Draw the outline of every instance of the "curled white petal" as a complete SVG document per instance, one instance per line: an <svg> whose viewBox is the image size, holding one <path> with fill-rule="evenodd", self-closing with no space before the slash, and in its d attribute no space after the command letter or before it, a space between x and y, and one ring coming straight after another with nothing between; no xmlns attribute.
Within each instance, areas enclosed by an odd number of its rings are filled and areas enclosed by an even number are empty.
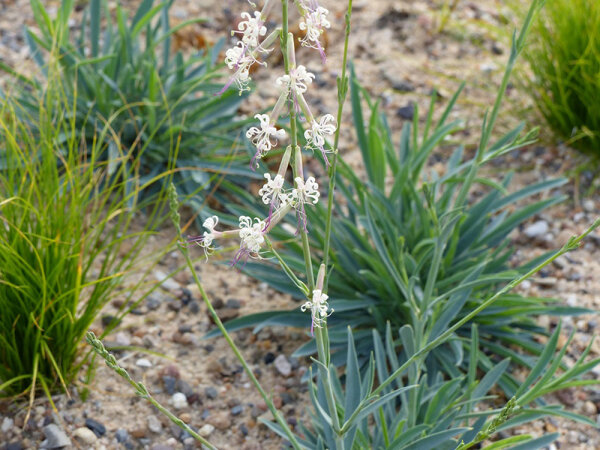
<svg viewBox="0 0 600 450"><path fill-rule="evenodd" d="M259 191L259 194L262 198L263 204L269 204L278 199L280 203L285 203L287 196L283 193L284 179L281 175L277 174L274 179L271 179L271 175L269 173L265 173L264 177L268 180Z"/></svg>
<svg viewBox="0 0 600 450"><path fill-rule="evenodd" d="M267 29L264 25L264 23L261 18L261 13L255 10L253 18L249 13L245 12L241 14L241 17L246 20L239 22L237 33L242 33L242 42L248 46L254 48L259 46L259 38L266 35Z"/></svg>
<svg viewBox="0 0 600 450"><path fill-rule="evenodd" d="M325 137L328 135L333 135L337 128L336 122L334 118L331 114L326 114L318 120L313 120L310 125L310 128L305 131L304 135L307 140L308 145L312 147L322 148L325 144Z"/></svg>
<svg viewBox="0 0 600 450"><path fill-rule="evenodd" d="M260 120L260 128L256 127L252 127L247 131L246 136L257 148L257 157L261 157L267 154L276 143L278 139L284 138L286 134L283 129L278 129L272 124L268 115L266 114L258 114L254 117Z"/></svg>
<svg viewBox="0 0 600 450"><path fill-rule="evenodd" d="M257 218L253 220L247 216L241 216L239 219L240 230L239 231L239 235L241 242L241 247L250 253L255 255L259 253L261 247L265 240L263 231L265 227L265 222Z"/></svg>

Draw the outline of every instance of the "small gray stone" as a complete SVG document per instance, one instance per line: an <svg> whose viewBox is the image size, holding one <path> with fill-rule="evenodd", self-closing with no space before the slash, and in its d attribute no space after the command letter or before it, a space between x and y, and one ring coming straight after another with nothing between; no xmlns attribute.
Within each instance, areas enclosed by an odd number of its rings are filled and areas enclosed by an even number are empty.
<svg viewBox="0 0 600 450"><path fill-rule="evenodd" d="M106 427L101 423L93 419L89 418L88 417L85 421L85 426L89 429L98 437L100 437L104 435L106 431Z"/></svg>
<svg viewBox="0 0 600 450"><path fill-rule="evenodd" d="M2 422L0 429L4 434L8 433L13 427L14 425L14 420L8 417L5 417Z"/></svg>
<svg viewBox="0 0 600 450"><path fill-rule="evenodd" d="M587 199L583 201L582 206L585 211L590 212L594 212L595 210L595 204L593 200L591 199Z"/></svg>
<svg viewBox="0 0 600 450"><path fill-rule="evenodd" d="M243 406L241 405L236 405L238 406L234 406L231 410L231 413L233 416L237 416L241 414L243 411Z"/></svg>
<svg viewBox="0 0 600 450"><path fill-rule="evenodd" d="M151 311L157 310L160 306L162 302L161 301L158 297L154 296L149 296L146 300L146 307Z"/></svg>
<svg viewBox="0 0 600 450"><path fill-rule="evenodd" d="M399 108L396 112L397 116L405 120L412 120L414 115L415 107L413 103L410 103L405 106Z"/></svg>
<svg viewBox="0 0 600 450"><path fill-rule="evenodd" d="M527 237L532 238L540 238L544 236L549 231L549 227L548 223L544 220L540 220L532 224L525 228L524 233Z"/></svg>
<svg viewBox="0 0 600 450"><path fill-rule="evenodd" d="M217 399L218 393L217 389L212 386L208 386L210 387L205 388L205 393L206 397L210 399L215 399L216 397Z"/></svg>
<svg viewBox="0 0 600 450"><path fill-rule="evenodd" d="M129 433L124 429L119 429L115 432L115 436L118 442L121 443L128 441L129 437Z"/></svg>
<svg viewBox="0 0 600 450"><path fill-rule="evenodd" d="M290 363L285 356L286 355L280 354L282 355L277 356L274 361L274 364L278 372L282 375L286 377L290 376L292 372L292 368Z"/></svg>
<svg viewBox="0 0 600 450"><path fill-rule="evenodd" d="M176 387L178 391L182 393L187 397L193 395L194 391L190 384L185 381L186 380L180 379L178 381L177 379Z"/></svg>
<svg viewBox="0 0 600 450"><path fill-rule="evenodd" d="M154 433L160 433L162 430L162 424L159 419L155 416L154 415L150 415L147 419L148 427L149 430Z"/></svg>
<svg viewBox="0 0 600 450"><path fill-rule="evenodd" d="M173 395L175 393L177 380L174 377L170 376L163 376L162 378L165 389L169 395Z"/></svg>
<svg viewBox="0 0 600 450"><path fill-rule="evenodd" d="M65 433L55 424L49 424L43 428L43 432L46 438L40 445L41 448L52 449L60 448L72 445L71 444L71 441Z"/></svg>
<svg viewBox="0 0 600 450"><path fill-rule="evenodd" d="M162 287L168 291L175 291L181 288L181 286L175 280L171 278L166 278L169 276L163 272L159 270L154 270L154 276Z"/></svg>
<svg viewBox="0 0 600 450"><path fill-rule="evenodd" d="M143 358L141 358L136 361L136 365L139 367L145 368L149 368L152 367L152 363L147 359Z"/></svg>
<svg viewBox="0 0 600 450"><path fill-rule="evenodd" d="M231 298L226 301L226 306L227 308L236 309L240 309L242 305L240 301L241 300L233 299L235 298Z"/></svg>

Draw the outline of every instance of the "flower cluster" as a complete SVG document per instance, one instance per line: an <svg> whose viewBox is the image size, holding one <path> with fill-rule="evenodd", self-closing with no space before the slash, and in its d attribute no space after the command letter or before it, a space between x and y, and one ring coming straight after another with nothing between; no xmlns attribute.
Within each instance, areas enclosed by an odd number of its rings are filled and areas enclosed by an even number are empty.
<svg viewBox="0 0 600 450"><path fill-rule="evenodd" d="M232 265L245 262L250 258L260 258L267 234L290 212L295 212L298 225L296 234L302 233L304 239L307 232L306 205L317 205L320 197L319 186L314 176L305 177L303 167L303 154L296 135L290 136L291 144L285 149L277 174L264 173L265 183L258 193L263 203L270 206L266 219L239 216L239 228L217 232L218 219L215 215L206 219L203 225L206 231L200 236L192 237L187 241L203 248L207 255L213 250L213 242L220 238L239 238L240 246L232 261ZM307 128L302 131L306 141L306 149L311 150L319 149L326 165L330 165L325 153L333 151L327 139L335 133L338 124L330 113L315 119L305 97L316 76L303 65L297 65L294 52L294 36L290 33L281 39L285 44L282 49L286 71L275 80L280 92L274 108L267 114L255 114L258 124L249 128L245 134L256 150L250 166L254 170L260 167L259 162L288 137L286 131L277 127L278 120L285 115L286 110L296 125L304 123ZM282 32L280 27L267 35L266 19L273 0L265 0L263 9L252 13L242 12L241 20L231 35L238 40L234 46L226 51L225 63L234 73L221 92L234 85L242 92L249 88L251 67L256 63L266 65L265 59L271 51L268 47L277 41ZM300 26L305 35L300 41L302 45L318 49L324 59L324 52L319 40L324 30L330 26L327 16L328 11L317 4L316 0L295 0L302 18ZM313 292L312 299L302 306L303 311L311 310L313 327L319 327L330 313L327 301L327 295L322 293L322 283ZM290 167L293 173L292 177L286 178Z"/></svg>
<svg viewBox="0 0 600 450"><path fill-rule="evenodd" d="M311 332L312 335L314 327L321 327L327 317L328 317L335 311L329 308L327 301L329 297L319 289L314 289L312 299L306 302L301 307L301 312L310 311L312 319Z"/></svg>
<svg viewBox="0 0 600 450"><path fill-rule="evenodd" d="M321 36L326 28L330 28L330 23L327 18L329 11L324 8L319 6L316 0L299 0L300 8L304 11L299 26L300 29L305 32L305 36L300 41L303 46L317 49L320 53L324 64L326 59L324 50L320 40Z"/></svg>

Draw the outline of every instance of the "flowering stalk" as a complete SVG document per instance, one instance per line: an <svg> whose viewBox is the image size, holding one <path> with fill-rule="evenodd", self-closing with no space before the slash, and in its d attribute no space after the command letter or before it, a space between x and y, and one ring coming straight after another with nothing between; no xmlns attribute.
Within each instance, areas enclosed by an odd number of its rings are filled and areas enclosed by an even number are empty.
<svg viewBox="0 0 600 450"><path fill-rule="evenodd" d="M199 290L202 298L214 322L222 333L234 353L248 376L255 387L259 392L273 416L288 438L294 449L300 449L301 447L282 414L276 409L270 398L264 390L233 340L227 331L212 305L194 268L192 259L189 254L189 250L187 246L181 244L180 249L185 259L187 265ZM171 210L171 218L176 220L179 218L177 213L178 207L177 196L175 188L172 183L169 188L170 208L177 208L175 211ZM181 230L178 221L175 225L176 229Z"/></svg>
<svg viewBox="0 0 600 450"><path fill-rule="evenodd" d="M319 186L315 178L305 173L302 149L298 141L298 133L302 132L306 140L306 150L319 150L330 175L335 174L335 166L331 166L327 156L332 146L326 140L335 134L334 157L339 141L339 127L347 85L346 69L349 31L349 12L346 18L346 33L344 51L343 84L338 79L338 120L328 113L317 118L312 114L306 94L315 77L305 66L296 62L293 33L289 32L288 13L289 0L281 0L282 24L278 31L285 73L276 80L281 92L271 114L255 114L259 125L250 128L245 135L257 149L250 164L253 170L259 167L258 162L288 137L286 131L277 127L278 119L287 112L289 119L289 141L276 174L264 173L265 183L258 193L262 201L269 208L265 219L240 216L238 229L222 231L217 230L218 218L214 216L204 220L204 234L188 239L182 250L207 306L217 325L238 357L244 361L211 306L193 270L188 252L189 243L203 248L207 255L212 251L213 241L238 236L241 245L231 264L244 263L249 258L260 258L263 246L275 255L286 274L308 299L300 308L311 315L311 333L317 342L320 377L323 381L337 449L344 449L344 439L331 375L329 341L326 318L333 313L327 302L325 278L327 264L321 265L315 282L308 232L306 208L317 203L320 197ZM271 50L267 48L275 42L274 32L267 35L266 18L271 1L267 0L261 12L243 13L242 20L233 34L240 39L226 54L226 64L235 73L223 90L234 84L242 92L247 89L250 81L250 67L255 63L267 65L259 56L266 56ZM273 248L267 234L292 210L297 217L297 232L302 244L305 267L305 282L299 279ZM328 11L315 0L294 0L301 15L300 29L306 34L299 41L304 46L318 50L324 63L326 55L319 39L330 24L327 18ZM330 179L328 227L330 226L333 185ZM288 436L288 428L282 424L283 419L272 409L273 414ZM287 187L286 175L290 166L292 174L291 187ZM263 396L264 392L249 372L251 378ZM271 410L273 404L265 399ZM329 239L327 239L326 254L329 248Z"/></svg>
<svg viewBox="0 0 600 450"><path fill-rule="evenodd" d="M329 169L329 192L327 209L326 226L324 244L324 263L327 269L329 261L330 242L333 206L333 194L335 189L335 185L337 168L338 149L340 134L340 126L338 125L334 135L333 154L333 161ZM343 56L342 69L342 76L337 78L338 99L337 122L339 125L342 119L343 108L348 91L349 81L347 74L347 62L349 39L351 27L352 0L348 0L348 5L347 12L345 16L345 35Z"/></svg>

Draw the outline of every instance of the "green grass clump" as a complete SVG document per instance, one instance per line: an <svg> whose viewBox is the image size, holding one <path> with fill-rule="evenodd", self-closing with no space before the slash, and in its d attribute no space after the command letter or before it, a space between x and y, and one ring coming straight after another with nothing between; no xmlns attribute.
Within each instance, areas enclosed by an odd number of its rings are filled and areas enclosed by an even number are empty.
<svg viewBox="0 0 600 450"><path fill-rule="evenodd" d="M600 3L596 0L548 0L538 17L531 33L530 42L524 54L533 74L533 78L524 80L527 90L532 96L537 107L553 131L576 148L600 157L600 33Z"/></svg>
<svg viewBox="0 0 600 450"><path fill-rule="evenodd" d="M133 300L144 296L141 289L128 291L121 288L122 281L143 261L152 265L143 252L147 240L162 219L158 214L164 204L162 194L156 197L152 206L139 201L140 185L133 187L122 179L138 176L124 164L112 165L103 157L109 149L104 144L108 127L98 133L90 144L80 135L74 106L66 100L61 75L53 75L43 97L39 99L36 111L4 98L0 106L0 396L32 395L41 388L48 396L59 387L66 389L88 360L89 352L82 353L83 337L104 306L115 297L118 289L126 300L122 310L123 316ZM143 226L132 221L144 211L148 212ZM117 146L121 159L130 159L132 155Z"/></svg>
<svg viewBox="0 0 600 450"><path fill-rule="evenodd" d="M69 102L77 104L76 119L78 131L84 135L89 143L108 122L114 132L103 136L110 149L102 157L114 164L131 164L131 160L121 160L116 149L116 138L124 148L134 149L133 156L140 165L139 174L143 183L164 171L171 161L176 161L175 181L180 192L188 196L203 189L207 192L214 188L215 173L236 176L236 182L241 184L250 177L259 177L249 168L250 154L239 139L250 120L238 119L237 112L243 97L234 88L216 96L225 82L217 61L223 42L188 56L172 51L172 38L180 29L206 19L190 19L171 28L169 16L170 2L142 1L130 18L125 9L117 5L113 15L106 0L90 0L77 27L69 27L74 5L73 0L62 0L57 17L52 19L40 0L31 0L37 32L25 26L25 39L43 77L28 79L0 62L0 68L12 73L21 84L21 105L35 108L36 104L29 94L45 89L48 55L55 51L64 77L64 90ZM146 194L155 194L162 186L154 185ZM200 210L201 203L190 199L190 205ZM229 185L228 181L219 185L222 192Z"/></svg>

